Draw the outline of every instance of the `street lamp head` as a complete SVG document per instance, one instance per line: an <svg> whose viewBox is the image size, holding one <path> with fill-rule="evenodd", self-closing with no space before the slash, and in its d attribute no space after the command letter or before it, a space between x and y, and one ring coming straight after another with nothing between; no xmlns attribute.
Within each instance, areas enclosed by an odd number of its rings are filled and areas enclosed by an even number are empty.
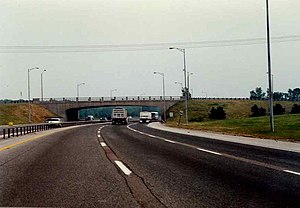
<svg viewBox="0 0 300 208"><path fill-rule="evenodd" d="M35 70L40 68L38 67L34 67L27 70L30 71Z"/></svg>
<svg viewBox="0 0 300 208"><path fill-rule="evenodd" d="M152 73L157 74L157 72L155 71Z"/></svg>
<svg viewBox="0 0 300 208"><path fill-rule="evenodd" d="M176 49L173 47L168 48L171 50Z"/></svg>

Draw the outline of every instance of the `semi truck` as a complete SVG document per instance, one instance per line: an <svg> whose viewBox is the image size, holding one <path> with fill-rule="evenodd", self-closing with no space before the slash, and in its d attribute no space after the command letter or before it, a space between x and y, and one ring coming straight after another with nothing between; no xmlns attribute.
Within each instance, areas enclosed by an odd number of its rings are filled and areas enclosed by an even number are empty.
<svg viewBox="0 0 300 208"><path fill-rule="evenodd" d="M140 114L140 123L147 123L151 122L152 118L152 116L151 112L143 111L141 111Z"/></svg>
<svg viewBox="0 0 300 208"><path fill-rule="evenodd" d="M112 125L119 124L123 124L127 125L128 123L128 119L127 110L125 108L121 107L117 107L113 109L111 119L112 117Z"/></svg>
<svg viewBox="0 0 300 208"><path fill-rule="evenodd" d="M140 123L149 123L153 121L158 121L159 117L159 116L158 112L153 112L144 111L140 112Z"/></svg>

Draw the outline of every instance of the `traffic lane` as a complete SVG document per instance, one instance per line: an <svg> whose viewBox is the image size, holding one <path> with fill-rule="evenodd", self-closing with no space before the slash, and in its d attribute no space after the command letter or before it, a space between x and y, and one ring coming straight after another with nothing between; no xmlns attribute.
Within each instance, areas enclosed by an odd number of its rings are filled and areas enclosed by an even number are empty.
<svg viewBox="0 0 300 208"><path fill-rule="evenodd" d="M164 131L151 128L145 125L139 124L135 124L130 126L131 128L150 134L162 137L171 140L183 143L192 145L197 146L201 148L216 152L223 153L253 160L270 164L277 166L283 167L286 169L295 171L300 173L300 154L298 153L274 149L236 143L223 141L207 138L186 135Z"/></svg>
<svg viewBox="0 0 300 208"><path fill-rule="evenodd" d="M0 167L0 193L0 206L45 206L76 207L80 206L97 207L140 207L133 198L124 180L117 170L106 157L98 142L96 134L99 125L95 126L81 127L64 131L30 142L0 152L0 158L6 158ZM18 154L19 150L23 154Z"/></svg>
<svg viewBox="0 0 300 208"><path fill-rule="evenodd" d="M102 129L102 136L106 142L132 171L143 179L150 190L168 207L290 207L295 207L300 206L299 199L300 182L298 176L251 164L237 160L230 159L215 155L199 151L194 149L160 140L136 133L129 130L123 126L109 126Z"/></svg>

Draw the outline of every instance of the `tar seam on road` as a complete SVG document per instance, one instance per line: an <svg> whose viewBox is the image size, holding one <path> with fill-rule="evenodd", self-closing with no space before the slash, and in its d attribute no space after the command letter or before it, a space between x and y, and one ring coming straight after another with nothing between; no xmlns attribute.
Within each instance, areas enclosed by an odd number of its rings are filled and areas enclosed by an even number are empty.
<svg viewBox="0 0 300 208"><path fill-rule="evenodd" d="M296 175L300 175L300 173L282 168L274 165L268 164L261 162L253 160L235 156L227 154L224 154L212 151L205 149L203 149L193 145L183 143L170 140L167 139L162 137L153 135L136 130L130 127L130 126L135 125L137 124L131 124L126 127L130 130L150 137L159 139L169 143L181 145L183 146L192 148L204 152L227 158L236 160L248 163L255 165L261 166L266 168L273 169L278 171L282 171L287 173Z"/></svg>
<svg viewBox="0 0 300 208"><path fill-rule="evenodd" d="M152 191L146 184L145 180L141 177L130 170L120 161L117 156L114 152L104 141L103 137L97 137L99 138L97 139L105 153L108 160L112 162L112 164L116 164L123 172L126 176L122 175L122 176L125 180L126 184L130 191L133 197L141 206L146 208L151 207L164 207L166 208L166 206ZM142 184L149 194L153 197L152 200L148 201L149 199L148 200L143 197L145 197L143 193L139 193L136 191L140 189L136 187L136 186L132 184L133 180L140 180ZM109 152L112 153L114 158L118 159L119 160L113 160L112 156L108 156ZM101 130L106 126L102 126L99 130L101 135ZM143 195L142 199L139 194ZM147 202L144 205L143 202Z"/></svg>

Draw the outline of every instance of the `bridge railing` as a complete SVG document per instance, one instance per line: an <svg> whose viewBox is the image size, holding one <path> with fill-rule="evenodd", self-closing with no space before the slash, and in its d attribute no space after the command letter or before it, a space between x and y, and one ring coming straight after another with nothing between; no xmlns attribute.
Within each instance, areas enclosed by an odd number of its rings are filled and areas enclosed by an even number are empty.
<svg viewBox="0 0 300 208"><path fill-rule="evenodd" d="M33 101L34 103L45 102L113 102L117 101L124 102L129 101L127 102L134 101L161 101L163 100L163 96L126 96L124 97L79 97L74 97L54 98L45 98L42 100L41 100L38 98L34 98ZM165 100L168 101L176 101L183 100L184 98L180 96L165 96Z"/></svg>

